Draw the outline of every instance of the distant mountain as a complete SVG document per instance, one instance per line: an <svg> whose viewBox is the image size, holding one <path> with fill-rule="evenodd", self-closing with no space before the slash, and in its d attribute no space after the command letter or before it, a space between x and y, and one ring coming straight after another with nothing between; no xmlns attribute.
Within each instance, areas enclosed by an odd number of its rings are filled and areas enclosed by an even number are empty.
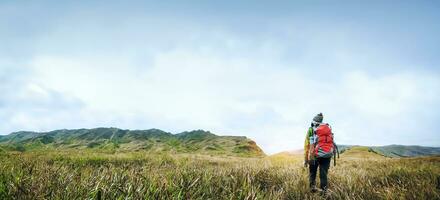
<svg viewBox="0 0 440 200"><path fill-rule="evenodd" d="M124 130L116 128L97 128L93 129L58 130L47 132L32 132L24 131L16 132L0 137L0 147L6 150L26 151L75 149L118 152L135 151L162 152L189 153L214 154L244 156L262 156L265 154L258 145L253 141L243 136L218 136L208 131L198 130L174 134L157 129L141 130Z"/></svg>
<svg viewBox="0 0 440 200"><path fill-rule="evenodd" d="M374 146L370 147L370 150L387 157L406 157L425 156L436 155L440 155L440 147L432 147L416 146L394 145L389 145L387 146Z"/></svg>
<svg viewBox="0 0 440 200"><path fill-rule="evenodd" d="M356 152L360 150L363 150L381 155L387 157L408 157L425 156L440 155L440 147L435 147L413 146L398 145L376 146L370 146L348 145L338 145L338 148L341 154L349 150L356 150L350 153ZM301 150L284 151L273 155L295 156L303 153L302 148Z"/></svg>

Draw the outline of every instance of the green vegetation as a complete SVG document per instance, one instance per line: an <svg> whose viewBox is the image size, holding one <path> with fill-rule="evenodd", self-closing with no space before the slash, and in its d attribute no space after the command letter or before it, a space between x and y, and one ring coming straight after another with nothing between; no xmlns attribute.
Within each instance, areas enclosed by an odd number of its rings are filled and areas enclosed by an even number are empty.
<svg viewBox="0 0 440 200"><path fill-rule="evenodd" d="M309 193L306 169L302 167L302 155L294 156L274 156L257 158L204 155L136 152L128 153L101 153L72 149L62 151L30 152L21 153L2 150L0 166L0 199L323 199L321 195ZM348 149L338 161L338 165L331 167L329 176L330 184L328 199L440 199L439 181L440 177L440 157L406 158L387 158L373 153L364 148Z"/></svg>
<svg viewBox="0 0 440 200"><path fill-rule="evenodd" d="M223 155L253 157L258 156L264 156L264 153L258 145L253 141L245 137L235 136L218 136L208 131L198 130L173 134L158 129L140 130L124 130L116 128L97 128L93 129L57 130L49 132L28 132L24 131L12 133L4 136L0 136L0 147L6 150L18 151L22 152L27 151L70 150L74 149L76 150L107 153L124 153L136 151L142 151L152 153L192 153L212 155ZM434 147L408 146L398 145L391 145L387 146L381 146L365 147L371 152L388 157L410 157L419 156L440 155L440 147ZM357 146L345 145L339 145L339 150L342 152Z"/></svg>
<svg viewBox="0 0 440 200"><path fill-rule="evenodd" d="M19 132L0 137L0 199L324 199L317 193L310 193L308 186L308 171L302 166L303 158L301 152L286 152L266 157L255 142L245 137L227 136L218 136L209 132L200 130L173 134L156 129L144 130L124 130L113 128L98 128L96 129L61 130L42 133L30 132ZM329 174L330 187L327 199L440 199L440 157L392 158L435 153L436 148L409 146L362 147L362 146L340 146L343 152L336 167L332 166Z"/></svg>
<svg viewBox="0 0 440 200"><path fill-rule="evenodd" d="M19 152L29 151L76 150L109 153L124 153L137 151L161 153L165 152L174 153L191 153L215 155L227 155L251 157L258 156L264 156L264 152L257 146L255 142L245 137L231 136L218 136L207 131L198 130L176 134L173 134L156 129L144 130L125 130L114 128L97 128L93 129L58 130L40 133L36 132L18 132L0 137L0 146L8 150L21 151Z"/></svg>

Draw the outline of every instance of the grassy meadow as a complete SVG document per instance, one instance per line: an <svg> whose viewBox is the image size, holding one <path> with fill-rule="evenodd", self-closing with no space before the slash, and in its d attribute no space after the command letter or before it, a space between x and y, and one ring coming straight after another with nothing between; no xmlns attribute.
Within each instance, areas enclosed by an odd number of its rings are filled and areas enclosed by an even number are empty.
<svg viewBox="0 0 440 200"><path fill-rule="evenodd" d="M14 152L2 151L0 155L0 199L324 199L319 193L310 193L308 186L308 170L302 166L302 156L281 155L258 158L250 158L185 154L152 154L139 152L133 153L106 153L71 151L25 152ZM329 176L329 191L327 199L440 199L440 157L406 158L386 158L361 148L354 148L345 152L337 162L337 166L331 166Z"/></svg>

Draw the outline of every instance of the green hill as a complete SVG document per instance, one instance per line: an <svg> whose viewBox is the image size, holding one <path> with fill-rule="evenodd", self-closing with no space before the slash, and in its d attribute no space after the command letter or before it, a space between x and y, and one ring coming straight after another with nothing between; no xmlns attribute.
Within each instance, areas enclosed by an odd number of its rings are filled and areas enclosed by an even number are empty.
<svg viewBox="0 0 440 200"><path fill-rule="evenodd" d="M103 151L119 152L134 151L161 152L213 154L243 156L263 156L264 153L258 145L253 141L245 137L239 136L218 136L208 131L198 130L174 134L157 129L141 130L124 130L116 128L96 128L92 129L57 130L48 132L30 132L24 131L16 132L0 137L0 147L7 150L24 151L53 150L67 150L71 149Z"/></svg>
<svg viewBox="0 0 440 200"><path fill-rule="evenodd" d="M346 147L341 155L341 158L350 159L381 159L386 158L381 154L379 154L371 150L370 147L362 146L349 146L351 147Z"/></svg>

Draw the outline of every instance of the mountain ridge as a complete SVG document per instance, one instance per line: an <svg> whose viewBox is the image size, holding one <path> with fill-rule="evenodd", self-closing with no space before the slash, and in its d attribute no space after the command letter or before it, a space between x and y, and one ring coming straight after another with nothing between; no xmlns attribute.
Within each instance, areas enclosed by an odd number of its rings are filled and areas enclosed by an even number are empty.
<svg viewBox="0 0 440 200"><path fill-rule="evenodd" d="M10 150L23 151L48 150L70 149L97 150L114 152L127 151L171 152L178 153L192 153L213 154L243 156L264 156L265 154L257 144L252 140L244 136L220 136L208 131L200 130L186 131L175 134L158 129L137 130L121 129L113 127L108 128L104 127L89 129L62 129L45 132L21 131L14 132L0 137L0 147Z"/></svg>

